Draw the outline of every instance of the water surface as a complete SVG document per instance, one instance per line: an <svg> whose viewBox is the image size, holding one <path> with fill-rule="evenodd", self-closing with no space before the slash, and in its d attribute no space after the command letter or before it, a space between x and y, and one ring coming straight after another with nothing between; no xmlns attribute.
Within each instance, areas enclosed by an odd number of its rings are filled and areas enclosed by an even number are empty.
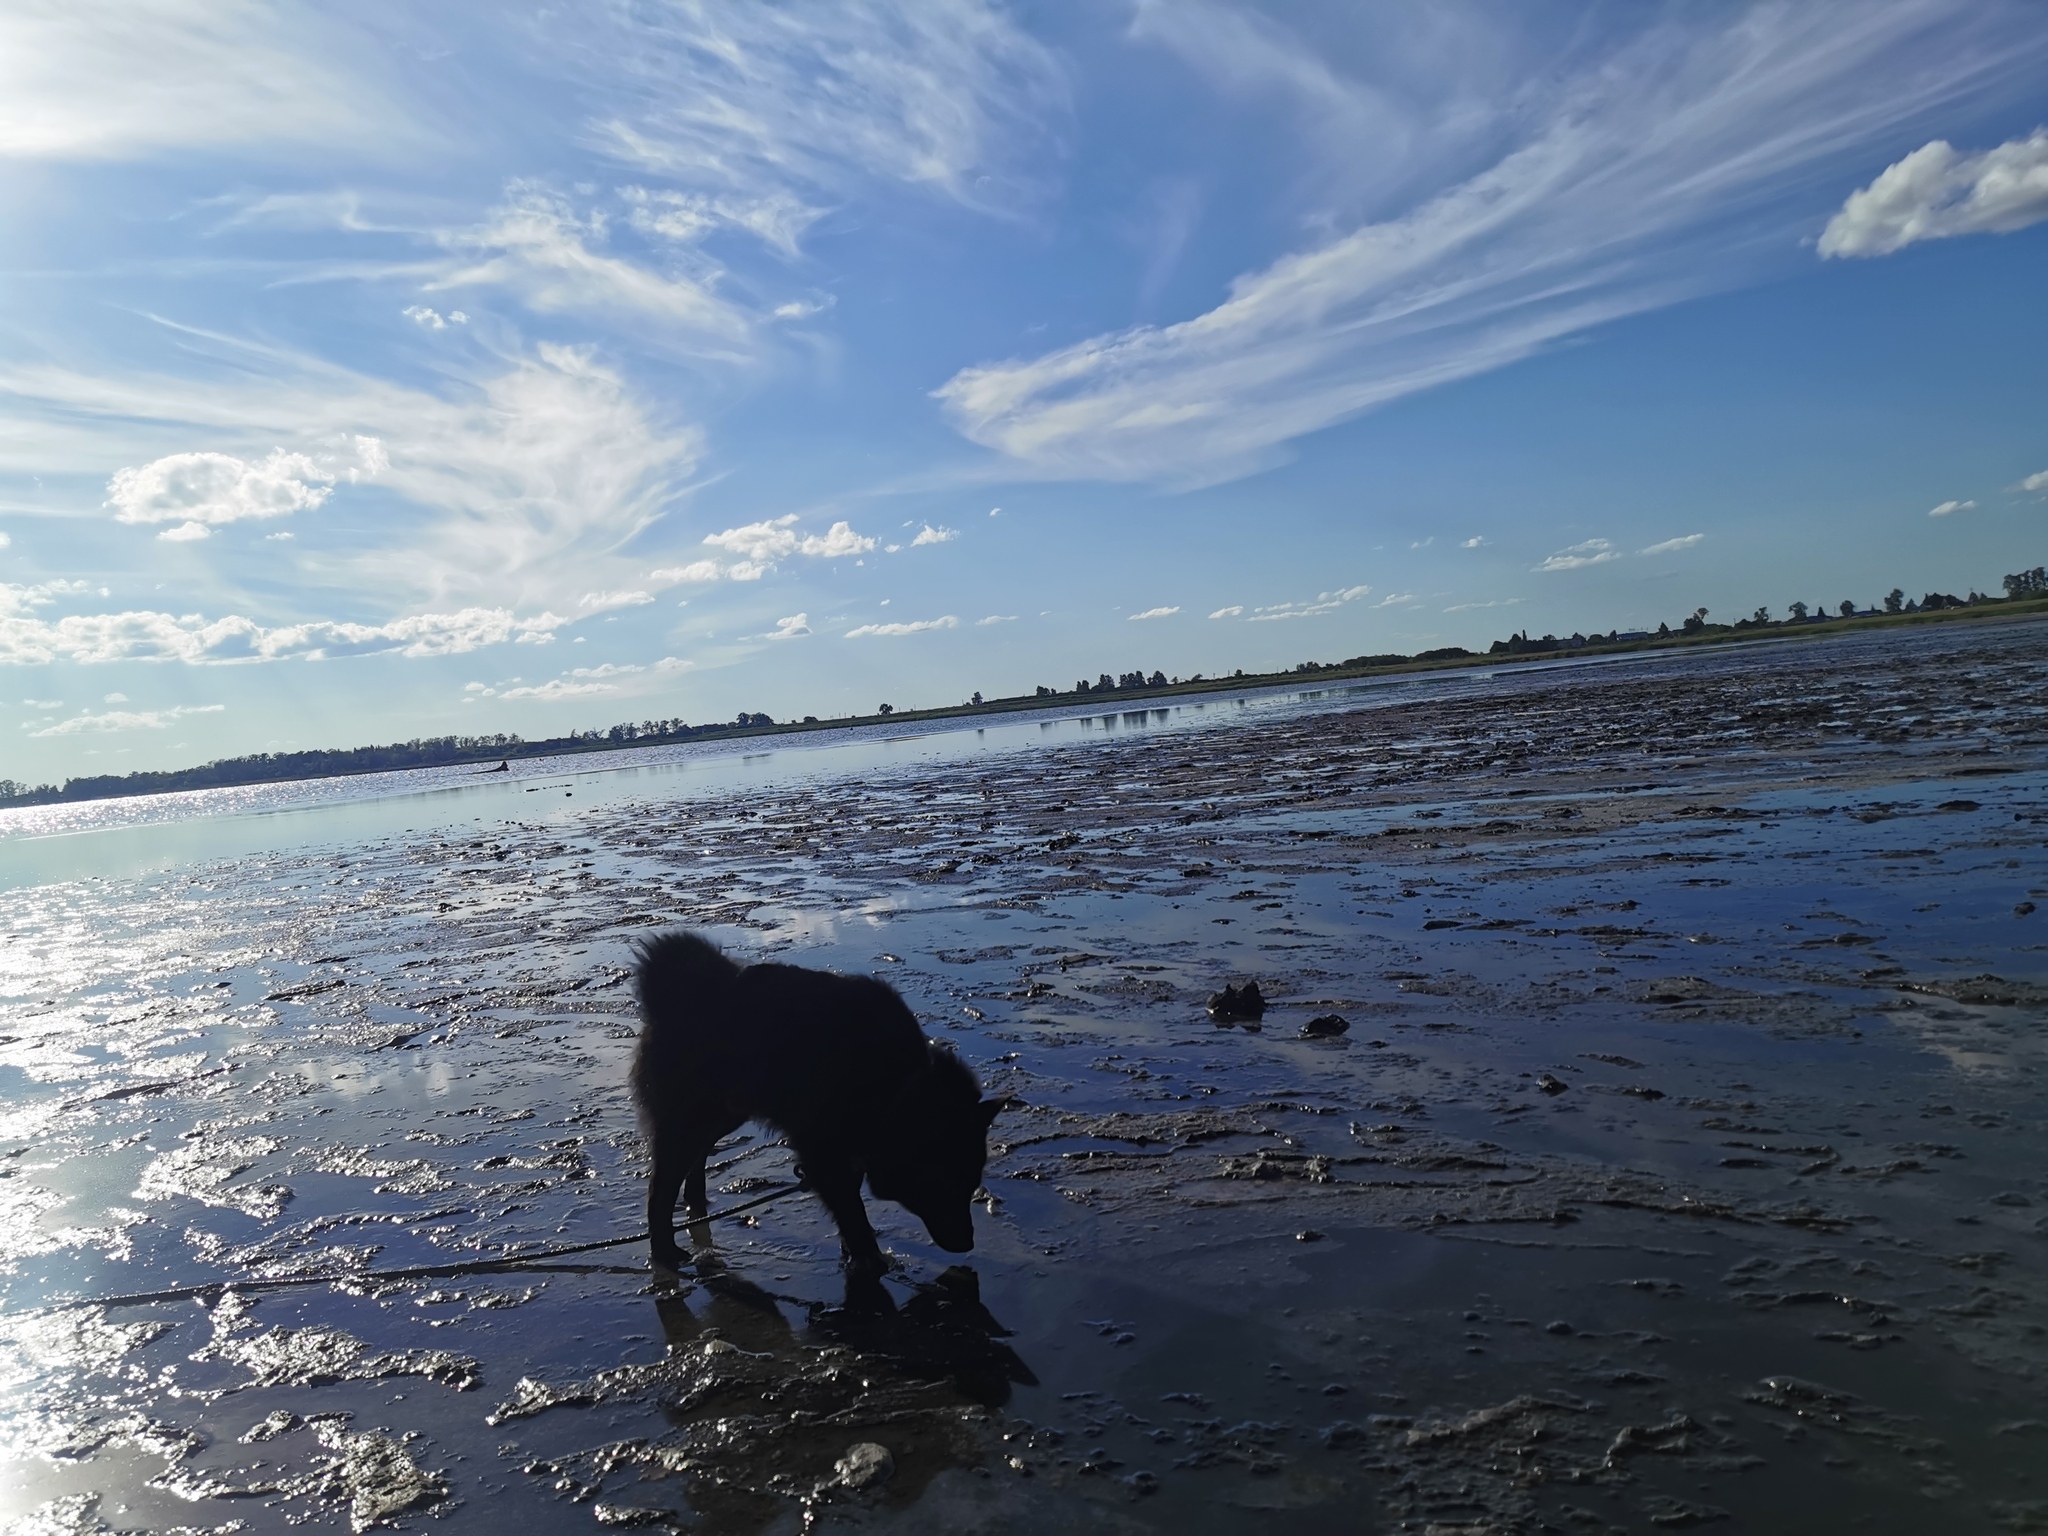
<svg viewBox="0 0 2048 1536"><path fill-rule="evenodd" d="M319 808L268 844L205 817L213 850L144 874L49 881L0 894L0 1305L8 1319L0 1513L32 1531L337 1527L1013 1530L1538 1531L2026 1529L2044 1509L2042 1084L2048 899L2048 626L2011 625L1533 673L1174 715L1139 730L1018 722L998 750L954 736L779 752L766 772L726 758L441 790L446 799ZM633 1247L513 1270L387 1283L374 1273L632 1233L645 1164L623 1093L631 940L672 921L702 927L738 953L884 974L1014 1108L998 1120L978 1249L960 1264L892 1206L871 1207L897 1265L882 1302L844 1295L828 1222L800 1195L720 1234L723 1269L663 1285ZM715 1199L740 1200L789 1176L783 1149L745 1135L722 1153ZM1276 1002L1257 1029L1215 1026L1202 1000L1250 977ZM66 1308L64 1302L219 1282L198 1298ZM1345 1034L1304 1039L1305 1022L1335 1014Z"/></svg>

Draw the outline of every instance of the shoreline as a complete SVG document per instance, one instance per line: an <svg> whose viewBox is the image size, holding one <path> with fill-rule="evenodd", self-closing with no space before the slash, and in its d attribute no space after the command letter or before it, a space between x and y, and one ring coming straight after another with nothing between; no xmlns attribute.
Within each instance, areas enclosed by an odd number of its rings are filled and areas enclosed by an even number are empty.
<svg viewBox="0 0 2048 1536"><path fill-rule="evenodd" d="M1258 689L1509 667L1517 670L1623 656L1669 654L1730 645L1819 640L1916 625L2048 619L2048 598L1995 599L1970 607L1777 622L1755 627L1709 626L1704 632L1612 641L1594 639L1569 648L1487 653L1362 665L1305 663L1281 672L1237 674L1125 689L1012 696L934 708L745 726L719 726L623 739L502 741L422 762L312 768L220 777L199 783L96 787L90 792L68 793L73 778L54 794L35 792L0 799L0 810L192 792L196 790L352 778L423 768L449 768L702 742L745 741L883 726L892 727L1092 706L1141 707L1153 701ZM214 763L187 769L147 771L137 777L180 777L205 773ZM338 755L376 748L321 749Z"/></svg>

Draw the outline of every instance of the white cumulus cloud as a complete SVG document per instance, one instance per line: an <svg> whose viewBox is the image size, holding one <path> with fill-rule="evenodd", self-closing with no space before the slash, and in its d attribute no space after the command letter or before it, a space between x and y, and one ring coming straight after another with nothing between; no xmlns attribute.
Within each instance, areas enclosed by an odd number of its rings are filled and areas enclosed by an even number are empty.
<svg viewBox="0 0 2048 1536"><path fill-rule="evenodd" d="M733 564L722 568L723 575L735 581L758 580L773 569L778 561L799 554L814 558L838 558L866 554L878 547L875 539L858 533L844 520L833 523L826 533L805 535L796 531L797 514L786 515L736 527L705 536L702 543L743 557ZM702 562L682 569L687 573L700 571L710 565L713 578L722 570L714 562ZM687 574L681 579L698 579Z"/></svg>
<svg viewBox="0 0 2048 1536"><path fill-rule="evenodd" d="M2019 484L2019 489L2032 493L2048 493L2048 469L2025 477Z"/></svg>
<svg viewBox="0 0 2048 1536"><path fill-rule="evenodd" d="M1931 508L1927 515L1934 518L1942 518L1975 509L1977 503L1973 500L1957 500L1951 499Z"/></svg>
<svg viewBox="0 0 2048 1536"><path fill-rule="evenodd" d="M1676 537L1653 544L1638 551L1640 556L1652 556L1675 552L1693 547L1704 541L1705 534L1697 533Z"/></svg>
<svg viewBox="0 0 2048 1536"><path fill-rule="evenodd" d="M388 453L377 438L357 436L339 453L310 454L277 449L254 461L219 452L189 452L165 456L145 465L118 470L108 483L105 505L114 510L117 521L132 524L174 522L181 525L161 536L174 539L205 538L209 527L247 519L271 518L319 508L328 500L337 481L371 478L390 467Z"/></svg>
<svg viewBox="0 0 2048 1536"><path fill-rule="evenodd" d="M655 569L647 573L647 579L664 586L687 582L696 583L716 581L722 573L723 568L718 561L707 559L676 567Z"/></svg>
<svg viewBox="0 0 2048 1536"><path fill-rule="evenodd" d="M952 629L958 626L958 617L951 615L945 615L935 619L927 620L862 625L846 632L845 638L904 636L931 631Z"/></svg>
<svg viewBox="0 0 2048 1536"><path fill-rule="evenodd" d="M1181 610L1179 605L1155 607L1144 611L1127 616L1129 621L1140 621L1168 617L1178 614Z"/></svg>
<svg viewBox="0 0 2048 1536"><path fill-rule="evenodd" d="M547 702L614 694L620 691L617 686L609 683L590 681L574 681L558 678L539 685L527 685L505 689L498 696L508 700L531 699Z"/></svg>
<svg viewBox="0 0 2048 1536"><path fill-rule="evenodd" d="M808 623L808 613L799 613L778 619L775 630L766 637L773 640L784 640L808 635L812 633Z"/></svg>
<svg viewBox="0 0 2048 1536"><path fill-rule="evenodd" d="M577 605L585 611L596 612L617 608L646 605L654 601L653 595L643 590L630 589L619 591L597 591L584 594Z"/></svg>
<svg viewBox="0 0 2048 1536"><path fill-rule="evenodd" d="M1002 623L1015 622L1017 615L990 615L976 621L977 626L989 626Z"/></svg>
<svg viewBox="0 0 2048 1536"><path fill-rule="evenodd" d="M911 541L913 547L939 544L951 541L959 537L958 531L950 528L933 526L927 523Z"/></svg>
<svg viewBox="0 0 2048 1536"><path fill-rule="evenodd" d="M425 329L442 330L451 324L460 326L468 322L468 315L460 310L452 310L445 317L429 306L414 305L403 309L402 314Z"/></svg>
<svg viewBox="0 0 2048 1536"><path fill-rule="evenodd" d="M2025 139L2015 139L1977 154L1964 154L1944 140L1934 140L1886 168L1873 182L1851 194L1823 231L1817 246L1822 257L1871 257L1887 255L1921 241L1972 234L2012 232L2048 219L2048 128L2040 128Z"/></svg>
<svg viewBox="0 0 2048 1536"><path fill-rule="evenodd" d="M1620 559L1620 552L1613 547L1611 541L1601 538L1592 538L1551 555L1533 569L1540 572L1549 572L1576 569Z"/></svg>

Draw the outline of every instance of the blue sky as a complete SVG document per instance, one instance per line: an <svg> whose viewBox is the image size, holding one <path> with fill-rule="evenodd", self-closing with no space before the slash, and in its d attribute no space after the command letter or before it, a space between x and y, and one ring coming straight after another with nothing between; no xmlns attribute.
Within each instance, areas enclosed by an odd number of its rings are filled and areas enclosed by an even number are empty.
<svg viewBox="0 0 2048 1536"><path fill-rule="evenodd" d="M1979 586L2048 558L2048 27L2035 3L1254 5L1130 3L288 5L248 0L29 0L0 18L0 776L36 781L261 751L493 730L540 736L630 718L829 714L955 702L1138 667L1185 675L1665 619Z"/></svg>

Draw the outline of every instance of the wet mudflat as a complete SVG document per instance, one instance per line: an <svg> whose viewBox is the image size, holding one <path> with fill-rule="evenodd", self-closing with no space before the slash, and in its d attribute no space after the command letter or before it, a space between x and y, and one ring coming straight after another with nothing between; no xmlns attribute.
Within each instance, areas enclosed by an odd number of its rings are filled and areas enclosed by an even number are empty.
<svg viewBox="0 0 2048 1536"><path fill-rule="evenodd" d="M492 825L0 894L0 1306L6 1310L0 1516L24 1531L411 1529L1568 1531L2048 1530L2048 1125L2048 688L2048 626L2016 624L1530 673L1201 728ZM644 1165L623 1090L633 937L681 921L743 953L885 975L1014 1108L998 1120L978 1250L959 1265L894 1207L871 1207L897 1265L880 1298L845 1296L828 1222L802 1194L719 1231L720 1265L666 1285L630 1247L522 1267L384 1282L372 1271L457 1264L635 1231ZM743 1134L719 1158L714 1205L788 1179L787 1152ZM1212 1023L1207 995L1254 978L1271 1004L1257 1025ZM219 1281L201 1297L65 1308L57 1303Z"/></svg>

